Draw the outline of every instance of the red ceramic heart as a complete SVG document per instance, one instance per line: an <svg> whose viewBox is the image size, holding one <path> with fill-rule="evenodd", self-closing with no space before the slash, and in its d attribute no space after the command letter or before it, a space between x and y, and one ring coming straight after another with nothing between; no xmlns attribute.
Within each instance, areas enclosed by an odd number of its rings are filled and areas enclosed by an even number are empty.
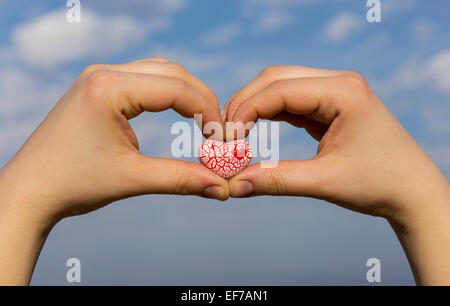
<svg viewBox="0 0 450 306"><path fill-rule="evenodd" d="M244 139L240 139L225 143L217 140L206 140L201 146L199 150L199 159L202 164L215 173L227 179L234 176L247 167L252 158L252 150L248 142Z"/></svg>

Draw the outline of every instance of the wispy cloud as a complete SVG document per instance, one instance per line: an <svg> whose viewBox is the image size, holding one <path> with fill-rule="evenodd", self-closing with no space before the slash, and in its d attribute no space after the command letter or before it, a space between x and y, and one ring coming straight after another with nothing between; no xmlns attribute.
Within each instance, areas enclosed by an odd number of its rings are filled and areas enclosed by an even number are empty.
<svg viewBox="0 0 450 306"><path fill-rule="evenodd" d="M243 27L241 23L237 22L231 22L220 26L204 34L201 38L203 45L211 47L214 46L221 46L226 44L230 42L242 33Z"/></svg>
<svg viewBox="0 0 450 306"><path fill-rule="evenodd" d="M275 10L268 10L259 17L255 26L255 32L258 34L266 34L275 32L293 23L294 19L286 10L278 9Z"/></svg>
<svg viewBox="0 0 450 306"><path fill-rule="evenodd" d="M12 33L13 44L10 50L17 55L18 59L31 66L46 67L54 67L74 61L89 58L104 58L118 53L140 42L150 32L164 29L168 26L166 21L161 19L154 19L145 25L127 16L113 16L103 17L85 8L82 12L82 21L78 23L69 23L66 19L66 11L60 10L47 13L15 28Z"/></svg>
<svg viewBox="0 0 450 306"><path fill-rule="evenodd" d="M48 82L37 75L23 68L15 67L3 67L0 71L0 118L3 121L11 120L24 113L35 113L37 109L40 112L48 111L51 106L55 103L68 87L71 77L63 73L54 74L55 80L52 82Z"/></svg>
<svg viewBox="0 0 450 306"><path fill-rule="evenodd" d="M325 40L333 42L339 42L345 40L351 36L359 31L363 27L364 23L362 16L358 16L352 13L348 12L342 12L333 16L329 22L325 26L322 32L322 35Z"/></svg>
<svg viewBox="0 0 450 306"><path fill-rule="evenodd" d="M430 58L425 60L420 60L416 58L407 60L396 68L394 70L391 75L382 80L376 82L376 88L384 94L389 95L393 93L405 90L425 88L435 90L442 93L450 95L450 50L442 50Z"/></svg>
<svg viewBox="0 0 450 306"><path fill-rule="evenodd" d="M450 50L444 50L429 60L425 65L425 74L426 78L429 78L432 84L436 88L450 95Z"/></svg>

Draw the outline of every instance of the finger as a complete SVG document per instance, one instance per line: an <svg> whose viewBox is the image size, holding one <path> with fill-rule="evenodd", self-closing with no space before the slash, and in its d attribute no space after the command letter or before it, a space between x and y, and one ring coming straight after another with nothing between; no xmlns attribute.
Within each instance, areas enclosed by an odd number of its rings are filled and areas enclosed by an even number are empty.
<svg viewBox="0 0 450 306"><path fill-rule="evenodd" d="M231 197L246 197L264 195L304 196L308 197L321 198L326 197L326 186L324 186L327 176L328 167L324 167L323 163L317 158L312 160L296 161L280 161L275 167L269 168L263 168L260 163L254 164L250 166L236 176L229 180L230 193Z"/></svg>
<svg viewBox="0 0 450 306"><path fill-rule="evenodd" d="M135 63L151 61L162 62L166 62L166 63L170 62L169 60L163 57L157 56L156 57L140 59L133 62Z"/></svg>
<svg viewBox="0 0 450 306"><path fill-rule="evenodd" d="M304 127L303 120L304 120L303 115L294 114L287 111L282 111L271 118L270 119L270 120L275 121L284 121L294 126L299 128L303 128Z"/></svg>
<svg viewBox="0 0 450 306"><path fill-rule="evenodd" d="M181 65L177 63L167 61L166 59L157 57L159 58L148 59L117 65L98 65L98 70L104 70L106 69L116 71L153 74L182 79L207 98L218 111L220 111L220 107L218 99L214 92L202 81L190 73Z"/></svg>
<svg viewBox="0 0 450 306"><path fill-rule="evenodd" d="M350 102L361 100L356 91L352 87L358 86L355 80L347 80L347 77L330 77L326 78L302 78L278 81L260 91L242 103L236 111L232 119L233 122L241 122L245 125L249 122L256 122L257 118L270 119L284 110L296 114L307 114L312 119L325 124L329 124L341 113L345 110L348 111L354 103ZM229 131L232 136L234 131Z"/></svg>
<svg viewBox="0 0 450 306"><path fill-rule="evenodd" d="M234 96L230 98L226 105L227 112L226 120L231 120L238 106L251 96L276 81L286 79L309 77L324 77L350 75L353 72L346 71L330 70L298 66L269 66L256 78L249 83Z"/></svg>
<svg viewBox="0 0 450 306"><path fill-rule="evenodd" d="M320 141L329 128L329 125L321 123L317 121L311 119L306 115L300 115L291 113L287 111L283 111L269 119L275 121L284 121L296 127L300 128L304 128L315 140Z"/></svg>
<svg viewBox="0 0 450 306"><path fill-rule="evenodd" d="M163 76L180 78L184 80L213 103L213 106L220 112L220 105L217 97L215 93L202 81L193 75L183 66L177 63L171 62L158 62L144 61L137 63L131 63L119 65L113 65L110 69L120 71L141 73L158 74Z"/></svg>
<svg viewBox="0 0 450 306"><path fill-rule="evenodd" d="M128 171L127 192L130 196L146 194L164 194L195 195L222 200L226 200L229 195L229 190L227 181L212 172L200 164L179 160L148 157L136 152L127 164Z"/></svg>
<svg viewBox="0 0 450 306"><path fill-rule="evenodd" d="M238 91L234 93L226 103L224 106L224 107L221 112L221 117L224 123L226 120L227 115L228 111L228 108L231 102L234 98L240 91Z"/></svg>
<svg viewBox="0 0 450 306"><path fill-rule="evenodd" d="M158 75L102 70L92 75L88 81L89 90L99 98L95 100L114 101L116 104L114 109L124 116L129 120L135 117L144 111L153 112L159 112L172 108L181 115L185 117L192 118L196 114L202 115L202 131L205 124L216 121L219 126L221 122L219 113L207 99L185 81L177 78L171 78ZM107 107L111 107L108 102Z"/></svg>

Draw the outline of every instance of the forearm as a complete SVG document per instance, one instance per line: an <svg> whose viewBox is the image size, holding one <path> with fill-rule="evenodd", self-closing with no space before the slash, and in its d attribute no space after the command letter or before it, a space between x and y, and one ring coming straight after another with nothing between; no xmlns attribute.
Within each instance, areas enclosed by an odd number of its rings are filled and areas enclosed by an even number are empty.
<svg viewBox="0 0 450 306"><path fill-rule="evenodd" d="M12 176L8 176L3 169L0 173L0 285L27 285L30 281L37 259L51 227L46 224L37 214L33 214L29 203L22 193L18 192L17 187Z"/></svg>
<svg viewBox="0 0 450 306"><path fill-rule="evenodd" d="M10 213L3 208L0 211L0 285L25 285L29 283L35 265L38 257L46 238L46 234L40 233L33 224L28 223L23 220L20 215Z"/></svg>
<svg viewBox="0 0 450 306"><path fill-rule="evenodd" d="M416 281L417 285L450 285L450 189L449 185L444 183L440 189L433 194L430 194L428 200L422 202L422 210L415 216L410 218L410 220L404 224L400 224L396 222L390 222L400 241L406 254Z"/></svg>

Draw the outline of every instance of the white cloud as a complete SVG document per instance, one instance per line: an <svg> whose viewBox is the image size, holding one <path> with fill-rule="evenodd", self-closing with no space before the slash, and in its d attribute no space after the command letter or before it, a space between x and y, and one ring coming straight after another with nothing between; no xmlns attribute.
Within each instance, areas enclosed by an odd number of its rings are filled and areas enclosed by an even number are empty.
<svg viewBox="0 0 450 306"><path fill-rule="evenodd" d="M441 52L429 60L425 65L425 77L430 80L435 87L436 88L450 95L450 50L446 50Z"/></svg>
<svg viewBox="0 0 450 306"><path fill-rule="evenodd" d="M256 33L263 34L273 33L274 32L293 23L294 19L289 13L284 10L279 9L275 10L269 10L260 16L255 26Z"/></svg>
<svg viewBox="0 0 450 306"><path fill-rule="evenodd" d="M210 31L203 35L201 39L203 44L207 46L218 46L227 44L235 38L242 33L243 29L242 25L237 22L232 22L227 24L226 24L219 27Z"/></svg>
<svg viewBox="0 0 450 306"><path fill-rule="evenodd" d="M408 90L415 87L419 84L422 77L423 72L417 73L422 70L421 65L417 59L409 60L394 69L392 73L388 76L382 79L376 80L373 81L373 86L376 92L382 95L390 95L395 92L404 90Z"/></svg>
<svg viewBox="0 0 450 306"><path fill-rule="evenodd" d="M4 121L18 116L18 114L29 112L34 112L38 110L42 112L48 111L51 107L62 95L70 82L69 77L63 74L56 74L52 76L57 80L49 83L34 75L29 71L16 67L9 67L0 69L0 118Z"/></svg>
<svg viewBox="0 0 450 306"><path fill-rule="evenodd" d="M244 17L249 19L254 23L251 28L252 32L257 35L271 34L295 23L300 13L299 8L301 5L321 1L319 0L246 0L241 1L243 8L242 13Z"/></svg>
<svg viewBox="0 0 450 306"><path fill-rule="evenodd" d="M13 46L11 52L15 53L19 59L32 66L47 67L53 67L73 61L86 58L103 58L115 54L126 49L142 40L147 34L153 31L161 30L167 27L167 20L161 19L153 19L146 24L140 23L125 15L102 17L86 9L82 9L82 19L80 23L67 23L65 10L54 11L38 17L28 23L17 26L12 33Z"/></svg>
<svg viewBox="0 0 450 306"><path fill-rule="evenodd" d="M42 120L46 114L60 98L72 80L71 76L60 73L53 76L55 80L51 83L46 81L30 72L18 67L1 67L0 73L0 163L13 155Z"/></svg>
<svg viewBox="0 0 450 306"><path fill-rule="evenodd" d="M394 70L392 74L382 80L373 82L373 87L378 94L382 96L391 96L396 93L400 93L410 91L414 92L427 90L446 95L450 95L450 50L444 50L426 60L421 60L415 59L407 61ZM396 108L400 108L402 112L410 112L412 107L420 110L418 114L420 117L424 126L424 130L430 135L447 136L450 134L450 106L447 102L441 103L434 101L420 101L420 103L409 100L401 106L401 102L397 101ZM437 154L441 157L442 153Z"/></svg>
<svg viewBox="0 0 450 306"><path fill-rule="evenodd" d="M75 75L62 72L51 72L52 82L35 74L33 71L17 67L2 67L0 70L0 166L13 156L34 130L63 95L70 85L75 79ZM166 145L170 139L166 138L161 138L159 131L170 131L170 124L155 117L150 120L144 117L132 119L132 124L135 128L141 145L150 153L159 156L167 156L167 152L171 145Z"/></svg>
<svg viewBox="0 0 450 306"><path fill-rule="evenodd" d="M45 116L54 106L66 90L66 86L60 84L57 86L40 81L24 71L14 70L9 70L0 72L0 85L7 81L9 86L0 87L1 96L0 97L0 167L18 151L20 147L38 126ZM151 121L147 118L152 114L146 114L139 118L135 118L130 122L138 138L142 150L147 154L160 157L170 157L170 143L173 139L169 137L160 137L161 132L170 134L170 123L160 119L156 116L151 117ZM68 84L74 80L68 78Z"/></svg>
<svg viewBox="0 0 450 306"><path fill-rule="evenodd" d="M346 39L357 32L363 27L364 23L361 17L349 12L342 12L332 17L332 18L325 27L322 34L324 39L329 41L336 42L342 41Z"/></svg>
<svg viewBox="0 0 450 306"><path fill-rule="evenodd" d="M385 78L374 82L374 87L382 94L388 95L405 90L418 89L432 89L442 93L450 95L450 50L443 50L430 58L431 59L425 60L411 59L406 61L394 70L392 74Z"/></svg>

